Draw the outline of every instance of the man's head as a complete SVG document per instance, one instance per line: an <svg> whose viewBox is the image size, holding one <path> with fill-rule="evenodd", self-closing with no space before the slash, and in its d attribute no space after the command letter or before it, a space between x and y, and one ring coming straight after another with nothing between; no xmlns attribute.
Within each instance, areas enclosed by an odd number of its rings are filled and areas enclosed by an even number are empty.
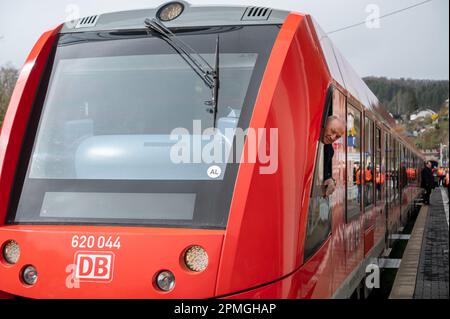
<svg viewBox="0 0 450 319"><path fill-rule="evenodd" d="M345 131L345 122L337 116L334 115L327 118L326 125L325 127L323 136L322 141L324 144L332 144L342 136L344 135Z"/></svg>
<svg viewBox="0 0 450 319"><path fill-rule="evenodd" d="M432 168L432 164L429 160L428 162L427 160L426 165L428 168Z"/></svg>

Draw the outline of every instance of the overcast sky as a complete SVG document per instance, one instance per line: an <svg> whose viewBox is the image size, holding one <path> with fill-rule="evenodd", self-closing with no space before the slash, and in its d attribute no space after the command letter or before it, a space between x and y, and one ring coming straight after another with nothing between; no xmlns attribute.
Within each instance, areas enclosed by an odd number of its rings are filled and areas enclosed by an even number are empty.
<svg viewBox="0 0 450 319"><path fill-rule="evenodd" d="M449 79L449 0L433 0L432 1L399 13L384 18L379 21L379 28L368 28L365 24L339 32L329 34L331 38L360 76L385 76L390 78ZM25 0L0 0L0 66L10 62L17 67L22 66L31 48L42 33L64 21L69 19L75 4L81 16L114 11L154 7L168 1L148 0L44 0L37 1ZM420 0L260 0L190 0L190 4L219 4L258 5L312 14L326 32L331 31L366 20L369 15L378 13L382 15L425 1Z"/></svg>

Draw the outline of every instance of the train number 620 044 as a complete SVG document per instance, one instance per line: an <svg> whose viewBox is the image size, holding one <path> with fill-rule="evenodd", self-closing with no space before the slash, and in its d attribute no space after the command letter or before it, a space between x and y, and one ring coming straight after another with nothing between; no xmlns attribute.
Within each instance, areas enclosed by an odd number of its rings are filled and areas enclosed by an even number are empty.
<svg viewBox="0 0 450 319"><path fill-rule="evenodd" d="M121 244L120 241L120 236L115 237L111 236L98 236L88 235L90 236L82 235L73 235L71 242L71 246L74 248L96 248L100 249L107 248L113 248L120 249Z"/></svg>

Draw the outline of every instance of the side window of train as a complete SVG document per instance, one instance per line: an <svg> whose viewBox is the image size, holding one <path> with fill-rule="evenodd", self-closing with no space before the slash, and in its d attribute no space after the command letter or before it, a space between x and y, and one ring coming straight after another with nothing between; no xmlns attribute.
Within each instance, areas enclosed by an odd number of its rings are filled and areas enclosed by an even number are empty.
<svg viewBox="0 0 450 319"><path fill-rule="evenodd" d="M374 203L374 173L373 134L373 121L366 117L365 116L364 127L364 163L363 168L364 172L362 180L362 184L364 185L363 195L363 199L364 207L368 207Z"/></svg>
<svg viewBox="0 0 450 319"><path fill-rule="evenodd" d="M325 167L324 144L319 140L316 157L314 176L309 204L307 224L304 252L305 260L313 255L330 235L331 233L331 209L329 196L325 196L323 184L325 172L326 171ZM330 89L328 92L323 116L322 127L320 136L322 137L326 120L329 116L333 115L334 104L342 100L338 98L340 93L339 91Z"/></svg>
<svg viewBox="0 0 450 319"><path fill-rule="evenodd" d="M391 135L389 135L389 152L388 150L389 158L389 198L388 202L392 204L394 197L395 193L395 178L394 174L395 170L395 165L394 161L395 155L395 148L394 141Z"/></svg>
<svg viewBox="0 0 450 319"><path fill-rule="evenodd" d="M385 180L385 163L382 157L382 137L380 128L376 127L375 130L375 174L374 178L375 182L375 195L376 193L375 199L377 203L382 200L382 190L384 186Z"/></svg>
<svg viewBox="0 0 450 319"><path fill-rule="evenodd" d="M398 172L397 168L398 160L398 143L395 139L395 138L391 136L392 144L392 159L391 157L392 162L391 171L393 185L392 197L393 195L393 201L395 201L398 196Z"/></svg>
<svg viewBox="0 0 450 319"><path fill-rule="evenodd" d="M399 178L399 180L400 194L401 194L407 183L407 175L406 171L407 163L407 152L406 147L402 144L400 142L400 148L401 152L400 157Z"/></svg>
<svg viewBox="0 0 450 319"><path fill-rule="evenodd" d="M400 168L400 147L401 145L399 141L397 140L395 140L395 187L396 185L395 194L395 198L397 201L397 203L399 203L400 195L400 172L399 174Z"/></svg>
<svg viewBox="0 0 450 319"><path fill-rule="evenodd" d="M416 155L412 153L412 157L411 172L412 173L411 182L414 186L415 185L417 181L418 171L417 169L418 163Z"/></svg>
<svg viewBox="0 0 450 319"><path fill-rule="evenodd" d="M397 153L396 143L395 139L391 136L391 145L390 143L391 151L391 163L390 170L392 184L391 201L392 202L395 200L396 196L397 189L397 185L396 180L397 182L396 169L396 155L397 157L396 151Z"/></svg>
<svg viewBox="0 0 450 319"><path fill-rule="evenodd" d="M392 188L391 167L391 151L392 153L391 147L390 136L386 131L385 136L385 151L386 171L385 185L386 195L385 193L386 199L387 204L391 201L392 192Z"/></svg>
<svg viewBox="0 0 450 319"><path fill-rule="evenodd" d="M411 152L408 148L407 151L407 156L406 167L406 185L410 185L412 181L412 170L411 172L412 165L412 161Z"/></svg>
<svg viewBox="0 0 450 319"><path fill-rule="evenodd" d="M361 112L349 104L347 104L347 169L346 208L346 217L347 221L360 214L361 210L362 180L363 176L362 172L361 149Z"/></svg>

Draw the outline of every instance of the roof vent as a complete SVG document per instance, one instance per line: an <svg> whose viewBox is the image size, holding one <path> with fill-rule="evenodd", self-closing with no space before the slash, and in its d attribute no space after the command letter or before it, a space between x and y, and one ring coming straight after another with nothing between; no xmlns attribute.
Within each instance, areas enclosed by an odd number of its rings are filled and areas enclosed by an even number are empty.
<svg viewBox="0 0 450 319"><path fill-rule="evenodd" d="M241 20L244 21L253 21L268 20L269 17L272 11L270 8L260 7L247 7Z"/></svg>
<svg viewBox="0 0 450 319"><path fill-rule="evenodd" d="M80 28L91 27L95 26L98 20L99 15L92 15L94 16L89 16L79 19L77 25L76 24L75 28Z"/></svg>

